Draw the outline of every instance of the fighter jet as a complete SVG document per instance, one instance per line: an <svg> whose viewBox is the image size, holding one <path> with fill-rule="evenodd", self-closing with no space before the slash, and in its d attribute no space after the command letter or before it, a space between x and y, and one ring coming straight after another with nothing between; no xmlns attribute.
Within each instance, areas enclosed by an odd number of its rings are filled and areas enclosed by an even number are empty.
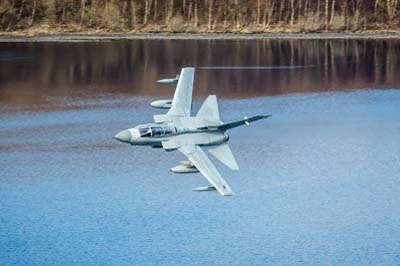
<svg viewBox="0 0 400 266"><path fill-rule="evenodd" d="M188 173L199 172L208 180L211 185L192 189L195 191L207 191L216 190L223 196L228 196L233 195L233 191L204 152L206 150L231 169L236 170L240 169L227 143L229 136L226 131L233 128L258 120L269 117L271 115L257 115L225 123L221 122L216 95L210 95L204 102L195 116L191 116L193 87L195 68L182 68L175 92L172 100L161 100L156 104L152 103L151 105L160 108L170 109L166 114L158 115L153 115L154 123L141 124L133 128L124 130L115 135L114 138L122 142L134 145L146 145L156 148L162 148L167 151L172 151L177 150L184 154L188 160L182 161L180 165L172 168L171 171L177 173Z"/></svg>

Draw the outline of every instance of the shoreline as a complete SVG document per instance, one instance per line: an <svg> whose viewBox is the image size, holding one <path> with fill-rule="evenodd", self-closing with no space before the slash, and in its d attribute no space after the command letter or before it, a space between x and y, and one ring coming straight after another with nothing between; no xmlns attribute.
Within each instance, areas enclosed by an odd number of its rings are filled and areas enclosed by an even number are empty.
<svg viewBox="0 0 400 266"><path fill-rule="evenodd" d="M134 40L221 40L259 40L282 39L299 39L312 40L325 39L329 40L342 39L379 39L383 40L392 39L400 39L400 32L367 32L351 32L335 33L331 32L313 33L172 33L168 32L156 33L144 33L140 32L136 33L129 32L101 33L84 32L80 33L73 33L37 34L33 35L28 33L22 33L16 32L8 34L4 33L0 33L0 43L9 42L73 42L96 41Z"/></svg>

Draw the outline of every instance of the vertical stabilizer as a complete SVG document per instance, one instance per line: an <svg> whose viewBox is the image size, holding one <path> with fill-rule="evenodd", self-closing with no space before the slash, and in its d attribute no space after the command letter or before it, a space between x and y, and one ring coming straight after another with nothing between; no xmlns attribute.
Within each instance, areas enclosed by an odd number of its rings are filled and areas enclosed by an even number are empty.
<svg viewBox="0 0 400 266"><path fill-rule="evenodd" d="M220 124L222 123L220 119L217 97L214 95L210 95L203 103L198 112L196 116L197 117L202 118L208 121Z"/></svg>

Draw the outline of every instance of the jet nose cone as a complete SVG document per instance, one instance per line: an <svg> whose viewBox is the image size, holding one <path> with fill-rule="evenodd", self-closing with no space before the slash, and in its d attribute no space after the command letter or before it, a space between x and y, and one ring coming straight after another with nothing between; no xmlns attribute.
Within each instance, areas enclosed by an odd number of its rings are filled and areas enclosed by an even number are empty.
<svg viewBox="0 0 400 266"><path fill-rule="evenodd" d="M132 137L131 132L130 134L129 130L124 130L120 132L114 136L114 138L122 142L130 142L130 141Z"/></svg>

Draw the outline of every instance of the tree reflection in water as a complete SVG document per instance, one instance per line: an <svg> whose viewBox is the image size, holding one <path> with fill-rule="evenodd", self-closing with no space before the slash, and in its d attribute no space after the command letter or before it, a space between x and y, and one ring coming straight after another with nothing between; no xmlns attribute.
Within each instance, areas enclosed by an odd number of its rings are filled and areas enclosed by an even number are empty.
<svg viewBox="0 0 400 266"><path fill-rule="evenodd" d="M173 86L160 86L154 82L163 77L174 77L185 66L246 66L250 68L244 69L197 69L194 96L203 96L214 93L221 97L246 97L281 94L384 87L399 88L400 82L399 69L400 57L400 41L393 40L267 40L136 40L128 41L61 43L0 43L0 103L11 105L49 104L49 98L66 97L98 97L102 95L139 95L166 96L172 95ZM268 69L251 68L252 66L264 66Z"/></svg>

